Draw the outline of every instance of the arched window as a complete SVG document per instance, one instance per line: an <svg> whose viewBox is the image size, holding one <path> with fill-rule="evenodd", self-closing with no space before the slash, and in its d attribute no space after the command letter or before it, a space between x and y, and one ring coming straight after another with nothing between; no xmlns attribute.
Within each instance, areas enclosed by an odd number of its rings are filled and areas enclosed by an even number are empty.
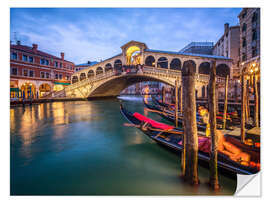
<svg viewBox="0 0 270 203"><path fill-rule="evenodd" d="M103 72L103 71L102 67L98 67L96 70L96 75L102 74Z"/></svg>
<svg viewBox="0 0 270 203"><path fill-rule="evenodd" d="M88 73L87 77L88 75L88 78L94 77L94 71L93 70L89 70Z"/></svg>
<svg viewBox="0 0 270 203"><path fill-rule="evenodd" d="M177 70L181 70L181 62L178 58L174 58L171 62L170 65L170 69Z"/></svg>
<svg viewBox="0 0 270 203"><path fill-rule="evenodd" d="M230 68L225 64L221 64L217 66L216 71L216 75L222 77L227 77L225 76L230 75Z"/></svg>
<svg viewBox="0 0 270 203"><path fill-rule="evenodd" d="M105 66L105 72L107 72L113 70L112 65L109 63L108 62Z"/></svg>
<svg viewBox="0 0 270 203"><path fill-rule="evenodd" d="M146 66L150 66L155 67L155 58L152 56L148 56L145 60L145 64Z"/></svg>
<svg viewBox="0 0 270 203"><path fill-rule="evenodd" d="M161 57L158 59L157 66L159 68L164 68L168 69L168 61L166 57Z"/></svg>
<svg viewBox="0 0 270 203"><path fill-rule="evenodd" d="M77 81L78 83L78 77L77 76L73 76L72 79L72 84L76 83Z"/></svg>
<svg viewBox="0 0 270 203"><path fill-rule="evenodd" d="M80 76L80 81L84 80L85 78L86 80L86 74L85 73L81 73Z"/></svg>
<svg viewBox="0 0 270 203"><path fill-rule="evenodd" d="M118 59L116 61L115 59L114 65L114 69L117 70L121 70L122 68L122 61Z"/></svg>
<svg viewBox="0 0 270 203"><path fill-rule="evenodd" d="M208 62L204 62L200 64L199 69L199 74L204 74L209 75L210 73L210 63Z"/></svg>

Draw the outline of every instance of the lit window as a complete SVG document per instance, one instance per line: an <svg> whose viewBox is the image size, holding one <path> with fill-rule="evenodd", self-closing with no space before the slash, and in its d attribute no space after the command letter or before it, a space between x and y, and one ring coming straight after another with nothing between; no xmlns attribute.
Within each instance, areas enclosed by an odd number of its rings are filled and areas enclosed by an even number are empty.
<svg viewBox="0 0 270 203"><path fill-rule="evenodd" d="M34 77L34 71L33 70L29 70L29 77Z"/></svg>
<svg viewBox="0 0 270 203"><path fill-rule="evenodd" d="M17 53L13 52L11 57L13 60L17 60Z"/></svg>
<svg viewBox="0 0 270 203"><path fill-rule="evenodd" d="M23 61L28 61L28 59L27 55L23 55Z"/></svg>
<svg viewBox="0 0 270 203"><path fill-rule="evenodd" d="M28 71L29 70L25 69L23 71L23 76L28 76Z"/></svg>
<svg viewBox="0 0 270 203"><path fill-rule="evenodd" d="M29 62L33 63L31 62L33 62L33 57L31 56L29 56Z"/></svg>
<svg viewBox="0 0 270 203"><path fill-rule="evenodd" d="M18 73L18 72L17 68L11 68L11 74L13 75L17 75Z"/></svg>

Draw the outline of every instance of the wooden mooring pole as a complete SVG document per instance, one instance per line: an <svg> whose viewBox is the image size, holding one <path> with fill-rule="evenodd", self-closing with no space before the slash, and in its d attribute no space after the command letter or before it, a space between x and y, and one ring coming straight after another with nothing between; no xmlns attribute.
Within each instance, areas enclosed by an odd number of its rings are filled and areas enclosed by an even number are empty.
<svg viewBox="0 0 270 203"><path fill-rule="evenodd" d="M227 128L226 127L227 111L228 95L228 87L229 75L227 75L225 81L225 91L224 106L223 121L223 129Z"/></svg>
<svg viewBox="0 0 270 203"><path fill-rule="evenodd" d="M179 92L180 96L179 94L180 98L180 111L182 115L183 112L183 101L182 97L183 99L182 94L182 89L183 89L181 85L180 87L180 91L179 89L180 93Z"/></svg>
<svg viewBox="0 0 270 203"><path fill-rule="evenodd" d="M178 109L179 103L178 98L179 100L178 95L178 89L179 83L178 85L178 81L176 78L175 83L175 126L178 127Z"/></svg>
<svg viewBox="0 0 270 203"><path fill-rule="evenodd" d="M254 123L255 127L259 127L259 101L258 90L258 86L257 82L256 75L254 75Z"/></svg>
<svg viewBox="0 0 270 203"><path fill-rule="evenodd" d="M162 90L162 103L165 103L165 99L166 95L165 87L163 85Z"/></svg>
<svg viewBox="0 0 270 203"><path fill-rule="evenodd" d="M250 121L249 120L250 114L250 107L249 104L250 106L249 97L249 82L251 81L247 80L246 87L246 122Z"/></svg>
<svg viewBox="0 0 270 203"><path fill-rule="evenodd" d="M183 149L184 157L182 153L182 158L184 158L184 167L182 165L182 169L184 168L184 171L182 171L183 179L195 185L199 184L198 173L198 137L197 133L196 110L195 87L195 79L196 67L193 61L185 61L183 65L182 72L182 77L183 99L184 109L183 113L184 133L184 140L183 144L184 150Z"/></svg>
<svg viewBox="0 0 270 203"><path fill-rule="evenodd" d="M217 62L213 61L211 66L210 75L208 95L209 113L209 119L210 127L211 141L210 160L209 164L210 170L210 177L209 181L210 185L214 190L219 189L218 172L217 162L218 158L218 148L217 150L218 144L218 140L216 128L216 106L217 108L216 98L215 93L216 95L216 63ZM226 79L227 84L227 80L228 76Z"/></svg>
<svg viewBox="0 0 270 203"><path fill-rule="evenodd" d="M244 142L245 142L245 121L246 105L245 107L246 103L246 85L245 76L244 71L245 73L244 69L241 76L241 86L242 84L241 91L241 141Z"/></svg>

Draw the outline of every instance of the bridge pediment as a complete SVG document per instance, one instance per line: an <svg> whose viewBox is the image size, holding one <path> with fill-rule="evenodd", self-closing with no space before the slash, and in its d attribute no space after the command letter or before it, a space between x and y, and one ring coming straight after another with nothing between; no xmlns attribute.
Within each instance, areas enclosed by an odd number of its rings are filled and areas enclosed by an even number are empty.
<svg viewBox="0 0 270 203"><path fill-rule="evenodd" d="M126 49L132 46L136 46L140 48L141 50L148 49L147 45L144 43L132 40L133 41L131 41L127 43L122 46L121 47L121 48L123 52L124 53Z"/></svg>

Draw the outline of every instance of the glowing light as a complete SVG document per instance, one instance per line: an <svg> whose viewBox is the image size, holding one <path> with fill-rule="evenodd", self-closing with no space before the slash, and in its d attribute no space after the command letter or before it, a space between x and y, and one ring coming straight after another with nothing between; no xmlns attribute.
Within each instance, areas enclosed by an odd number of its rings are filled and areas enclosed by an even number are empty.
<svg viewBox="0 0 270 203"><path fill-rule="evenodd" d="M254 63L252 65L254 68L256 64Z"/></svg>
<svg viewBox="0 0 270 203"><path fill-rule="evenodd" d="M250 72L253 73L253 69L251 69Z"/></svg>

